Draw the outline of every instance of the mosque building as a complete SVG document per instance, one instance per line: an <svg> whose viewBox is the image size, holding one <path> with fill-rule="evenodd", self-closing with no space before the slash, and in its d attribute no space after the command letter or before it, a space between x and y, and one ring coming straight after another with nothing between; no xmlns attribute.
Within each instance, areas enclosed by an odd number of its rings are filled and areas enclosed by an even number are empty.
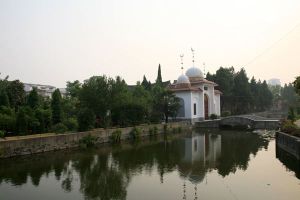
<svg viewBox="0 0 300 200"><path fill-rule="evenodd" d="M192 49L193 55L193 67L189 68L184 74L183 72L173 84L169 85L169 89L180 99L180 108L177 115L176 119L184 120L188 120L194 123L194 122L209 119L212 113L220 117L220 96L222 92L216 89L217 84L211 81L206 80L201 70L194 66L194 52ZM183 71L183 62L181 61L182 66L181 68ZM183 55L181 55L182 60Z"/></svg>

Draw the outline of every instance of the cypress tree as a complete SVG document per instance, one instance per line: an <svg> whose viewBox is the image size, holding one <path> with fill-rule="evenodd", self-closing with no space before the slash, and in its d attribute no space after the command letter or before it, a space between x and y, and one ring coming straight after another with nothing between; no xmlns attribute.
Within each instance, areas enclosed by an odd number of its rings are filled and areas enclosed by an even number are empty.
<svg viewBox="0 0 300 200"><path fill-rule="evenodd" d="M162 83L161 69L161 65L159 64L158 68L158 72L156 82L157 84L161 85Z"/></svg>
<svg viewBox="0 0 300 200"><path fill-rule="evenodd" d="M61 98L62 100L61 94L59 90L60 89L57 89L53 92L52 97L51 105L52 113L52 120L53 124L56 124L61 122L62 120L62 113Z"/></svg>

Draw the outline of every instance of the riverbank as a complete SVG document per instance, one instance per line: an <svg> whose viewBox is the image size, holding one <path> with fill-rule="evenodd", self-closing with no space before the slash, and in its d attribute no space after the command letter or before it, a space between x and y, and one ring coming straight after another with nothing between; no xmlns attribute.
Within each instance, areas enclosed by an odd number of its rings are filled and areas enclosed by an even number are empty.
<svg viewBox="0 0 300 200"><path fill-rule="evenodd" d="M34 154L39 153L64 149L76 148L86 141L91 141L92 139L93 144L100 144L107 143L111 141L111 137L117 130L120 134L120 140L128 140L131 136L131 131L135 128L139 130L140 132L139 136L142 137L148 136L152 134L158 134L163 133L166 129L171 132L175 132L179 130L189 128L189 123L185 122L173 122L175 123L161 124L142 125L134 127L119 128L103 129L95 129L90 131L73 133L59 134L50 133L46 134L41 134L22 136L12 137L8 137L4 139L0 139L0 158L5 158L17 156Z"/></svg>
<svg viewBox="0 0 300 200"><path fill-rule="evenodd" d="M298 159L300 159L300 138L298 137L293 136L289 134L281 132L276 132L276 145L287 152L294 156Z"/></svg>

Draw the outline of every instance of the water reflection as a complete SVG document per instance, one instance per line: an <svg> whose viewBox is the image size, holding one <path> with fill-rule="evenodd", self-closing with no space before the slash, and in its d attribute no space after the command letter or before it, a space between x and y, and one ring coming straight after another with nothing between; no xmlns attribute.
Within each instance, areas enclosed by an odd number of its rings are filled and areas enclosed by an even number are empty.
<svg viewBox="0 0 300 200"><path fill-rule="evenodd" d="M280 160L288 170L295 172L295 176L299 179L300 179L300 160L298 160L292 155L288 153L276 145L276 158Z"/></svg>
<svg viewBox="0 0 300 200"><path fill-rule="evenodd" d="M49 153L37 156L9 159L0 161L0 186L10 184L14 186L20 186L32 183L35 187L39 186L41 178L46 178L54 176L57 182L61 185L61 189L68 193L77 192L75 188L79 188L79 192L83 195L85 199L126 199L127 192L127 188L133 177L146 171L150 173L153 171L158 171L160 178L160 182L164 183L164 175L174 171L178 171L181 178L196 184L200 183L204 180L206 173L215 170L223 177L235 172L238 168L246 171L251 154L255 156L258 151L262 148L267 148L268 141L255 134L243 132L225 132L221 134L217 133L194 134L188 134L184 137L163 140L159 139L147 141L134 145L124 144L120 147L92 149L83 151L63 152Z"/></svg>

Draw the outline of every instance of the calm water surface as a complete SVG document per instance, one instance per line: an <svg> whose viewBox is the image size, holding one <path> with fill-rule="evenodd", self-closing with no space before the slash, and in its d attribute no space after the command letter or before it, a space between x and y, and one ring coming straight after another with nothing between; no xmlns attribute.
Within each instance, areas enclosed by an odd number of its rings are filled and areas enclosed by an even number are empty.
<svg viewBox="0 0 300 200"><path fill-rule="evenodd" d="M124 144L118 146L68 152L64 151L4 160L0 160L0 200L16 200L20 199L41 200L61 199L65 200L86 199L128 199L132 200L185 199L250 199L265 199L300 200L300 162L276 147L274 139L267 139L253 133L239 132L213 132L205 131L205 133L196 133L170 137L166 140L154 139L133 144Z"/></svg>

